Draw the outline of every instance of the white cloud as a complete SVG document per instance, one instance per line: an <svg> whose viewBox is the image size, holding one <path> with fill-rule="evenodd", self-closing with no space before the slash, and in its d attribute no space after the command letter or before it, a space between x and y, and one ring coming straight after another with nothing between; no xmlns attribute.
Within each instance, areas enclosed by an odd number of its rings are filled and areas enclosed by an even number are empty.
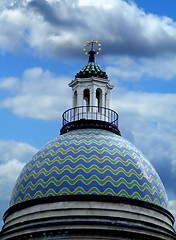
<svg viewBox="0 0 176 240"><path fill-rule="evenodd" d="M173 215L176 221L176 201L176 200L170 200L169 203L169 210ZM175 228L176 226L176 222L175 223Z"/></svg>
<svg viewBox="0 0 176 240"><path fill-rule="evenodd" d="M59 77L54 76L51 72L42 70L41 68L32 68L34 69L29 69L25 71L22 77L21 82L21 86L19 90L15 93L13 97L8 97L0 102L0 107L7 108L11 108L14 113L20 116L26 117L30 117L38 119L51 120L55 120L59 118L64 110L69 106L71 107L71 98L68 98L69 93L71 95L71 91L68 86L69 81L70 83L70 78L64 77L63 76ZM9 78L3 80L3 85L9 87Z"/></svg>
<svg viewBox="0 0 176 240"><path fill-rule="evenodd" d="M169 209L176 218L176 200L170 200L169 203Z"/></svg>
<svg viewBox="0 0 176 240"><path fill-rule="evenodd" d="M134 116L140 116L147 121L151 121L156 122L160 121L161 122L175 123L176 121L176 117L173 113L175 108L176 100L176 94L168 94L156 93L134 92L128 92L124 91L120 92L120 90L117 97L113 96L112 104L113 108L117 108L124 112L131 114L134 114Z"/></svg>
<svg viewBox="0 0 176 240"><path fill-rule="evenodd" d="M0 159L0 201L4 200L9 201L10 196L13 187L17 178L25 163L27 163L30 158L37 152L37 148L33 147L26 143L22 143L13 141L10 141L0 140L0 150L1 154Z"/></svg>
<svg viewBox="0 0 176 240"><path fill-rule="evenodd" d="M0 201L3 200L9 201L10 200L9 198L16 181L17 178L24 165L25 164L21 162L16 159L12 159L12 160L6 163L0 164Z"/></svg>
<svg viewBox="0 0 176 240"><path fill-rule="evenodd" d="M106 0L102 1L103 0L95 0L97 1L91 0L79 0L79 5L82 6L93 7L93 6L102 9L100 8L108 9L108 10L113 8L114 6L114 4L115 6L117 2L120 3L120 1L118 0L109 0L111 1Z"/></svg>
<svg viewBox="0 0 176 240"><path fill-rule="evenodd" d="M0 140L0 153L1 151L0 160L0 204L1 208L0 211L0 215L1 215L7 210L10 199L11 194L17 178L19 175L23 167L28 161L38 150L38 149L26 143L11 141ZM2 225L2 222L0 222L0 225Z"/></svg>
<svg viewBox="0 0 176 240"><path fill-rule="evenodd" d="M12 77L7 78L1 79L0 84L0 89L8 90L13 92L14 91L15 91L19 89L19 85L20 85L19 79Z"/></svg>
<svg viewBox="0 0 176 240"><path fill-rule="evenodd" d="M19 161L19 162L23 162L27 161L30 156L34 154L37 150L36 148L26 143L16 142L11 140L11 141L0 140L0 153L1 151L0 162L2 164L6 164L6 163L15 159Z"/></svg>
<svg viewBox="0 0 176 240"><path fill-rule="evenodd" d="M10 201L10 197L14 186L17 178L24 165L24 162L20 162L19 160L13 158L13 156L11 156L11 160L7 161L9 162L0 163L0 205L1 207L0 212L0 216L2 216L8 208L9 203ZM0 220L0 228L2 227L3 223L2 218ZM1 142L0 145L1 147Z"/></svg>
<svg viewBox="0 0 176 240"><path fill-rule="evenodd" d="M135 58L124 56L122 57L110 57L106 58L106 63L107 61L109 65L106 70L109 74L109 76L117 79L129 81L129 80L134 81L142 79L143 77L154 78L158 78L164 80L173 80L176 76L176 57L166 56L163 58L159 57L150 59L151 58Z"/></svg>
<svg viewBox="0 0 176 240"><path fill-rule="evenodd" d="M176 24L171 18L157 16L153 14L147 14L133 3L131 3L120 0L96 1L79 0L52 0L48 1L44 0L34 0L28 1L22 0L16 2L9 7L4 7L0 13L0 48L2 52L5 51L15 52L20 50L27 46L33 49L36 54L41 55L60 57L64 55L75 56L75 52L80 52L80 43L84 44L85 41L92 39L101 40L104 45L104 54L110 54L114 55L121 54L141 56L161 55L165 53L173 54L176 49Z"/></svg>
<svg viewBox="0 0 176 240"><path fill-rule="evenodd" d="M8 6L11 5L13 5L15 2L15 0L1 0L0 3L0 8L3 9Z"/></svg>

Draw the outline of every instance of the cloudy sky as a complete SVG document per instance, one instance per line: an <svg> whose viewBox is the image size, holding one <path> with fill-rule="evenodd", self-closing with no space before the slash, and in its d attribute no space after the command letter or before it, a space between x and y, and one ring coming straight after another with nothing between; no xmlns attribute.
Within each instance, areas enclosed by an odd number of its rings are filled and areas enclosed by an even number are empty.
<svg viewBox="0 0 176 240"><path fill-rule="evenodd" d="M8 206L9 198L16 179L25 163L45 144L52 139L58 136L61 125L61 115L64 110L71 107L71 89L69 89L68 84L87 61L87 57L83 53L83 46L87 40L98 40L102 45L102 52L97 58L97 62L107 73L111 82L115 86L111 94L111 108L120 114L119 125L123 136L134 144L147 156L158 172L165 186L169 199L170 210L176 215L176 87L176 17L175 12L176 4L175 0L134 0L130 1L118 0L0 0L0 132L0 219Z"/></svg>

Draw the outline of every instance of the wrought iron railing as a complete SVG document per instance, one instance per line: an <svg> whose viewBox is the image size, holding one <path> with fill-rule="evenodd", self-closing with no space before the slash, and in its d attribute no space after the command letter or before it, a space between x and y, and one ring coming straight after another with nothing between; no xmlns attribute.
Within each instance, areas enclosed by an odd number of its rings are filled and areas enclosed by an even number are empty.
<svg viewBox="0 0 176 240"><path fill-rule="evenodd" d="M114 111L110 109L104 107L92 106L79 106L81 107L77 107L69 109L64 112L62 116L63 122L62 121L63 126L67 124L75 121L84 120L95 120L104 121L116 126L118 129L118 114Z"/></svg>

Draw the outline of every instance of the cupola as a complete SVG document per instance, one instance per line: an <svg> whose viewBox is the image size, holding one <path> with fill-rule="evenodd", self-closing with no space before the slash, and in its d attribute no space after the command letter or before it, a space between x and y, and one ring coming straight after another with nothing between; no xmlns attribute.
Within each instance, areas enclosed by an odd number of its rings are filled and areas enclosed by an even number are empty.
<svg viewBox="0 0 176 240"><path fill-rule="evenodd" d="M96 51L94 46L98 45L99 48L100 46L97 41L92 40L91 42L88 41L85 47L90 47L88 63L75 75L75 79L70 82L68 86L72 88L72 108L67 110L63 114L63 126L61 130L61 134L80 128L90 128L88 127L103 129L108 130L120 135L120 132L118 128L118 114L114 111L109 108L110 91L114 88L109 82L108 75L102 69L95 61L95 54L98 54L101 48Z"/></svg>

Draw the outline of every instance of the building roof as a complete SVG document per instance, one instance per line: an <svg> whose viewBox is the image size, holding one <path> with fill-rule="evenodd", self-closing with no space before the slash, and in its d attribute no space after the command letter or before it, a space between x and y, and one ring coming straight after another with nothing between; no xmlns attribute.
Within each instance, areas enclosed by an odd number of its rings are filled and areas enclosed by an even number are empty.
<svg viewBox="0 0 176 240"><path fill-rule="evenodd" d="M76 75L75 77L78 78L88 78L94 76L102 78L106 78L107 80L108 76L107 75L97 63L93 62L88 62Z"/></svg>
<svg viewBox="0 0 176 240"><path fill-rule="evenodd" d="M10 206L29 201L34 199L43 198L54 196L73 195L103 195L136 199L142 201L154 204L167 209L168 201L167 196L163 185L157 173L149 161L145 158L141 152L134 147L131 143L119 136L106 130L90 129L82 129L69 132L60 136L47 144L26 164L18 178L11 197Z"/></svg>

